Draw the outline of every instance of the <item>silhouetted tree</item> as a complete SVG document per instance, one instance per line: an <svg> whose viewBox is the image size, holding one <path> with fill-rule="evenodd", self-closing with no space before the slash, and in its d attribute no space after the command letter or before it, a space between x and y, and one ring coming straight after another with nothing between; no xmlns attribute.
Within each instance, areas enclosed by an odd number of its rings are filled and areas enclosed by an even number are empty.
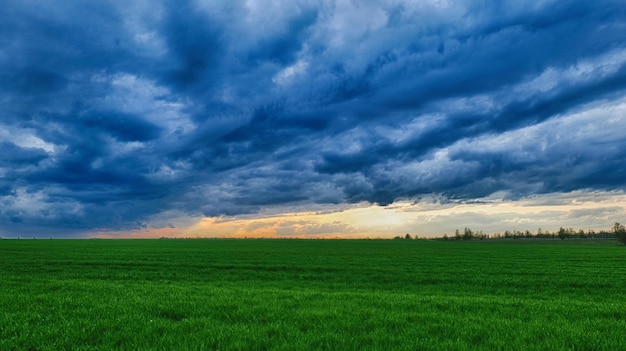
<svg viewBox="0 0 626 351"><path fill-rule="evenodd" d="M463 240L471 240L473 237L473 233L471 229L466 227L464 230Z"/></svg>
<svg viewBox="0 0 626 351"><path fill-rule="evenodd" d="M567 230L562 227L561 226L558 232L558 237L562 240L563 240L567 238Z"/></svg>
<svg viewBox="0 0 626 351"><path fill-rule="evenodd" d="M613 227L613 232L615 236L621 243L626 244L626 228L618 222L615 222L614 226Z"/></svg>

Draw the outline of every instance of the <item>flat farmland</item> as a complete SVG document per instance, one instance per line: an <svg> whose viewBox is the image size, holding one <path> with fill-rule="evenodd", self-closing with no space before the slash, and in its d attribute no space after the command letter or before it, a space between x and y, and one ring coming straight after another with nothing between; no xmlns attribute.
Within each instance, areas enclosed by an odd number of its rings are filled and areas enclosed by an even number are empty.
<svg viewBox="0 0 626 351"><path fill-rule="evenodd" d="M626 345L626 248L611 240L548 240L465 242L412 240L0 240L0 350L436 350L620 350Z"/></svg>

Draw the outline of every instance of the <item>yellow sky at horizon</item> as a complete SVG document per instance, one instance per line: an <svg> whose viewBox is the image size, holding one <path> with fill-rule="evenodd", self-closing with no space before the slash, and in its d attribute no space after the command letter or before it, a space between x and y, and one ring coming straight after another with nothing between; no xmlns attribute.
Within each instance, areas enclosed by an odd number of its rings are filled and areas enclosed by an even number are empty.
<svg viewBox="0 0 626 351"><path fill-rule="evenodd" d="M205 237L239 238L389 238L408 233L414 236L428 237L454 233L455 229L469 228L490 234L512 230L557 230L560 226L577 229L608 229L616 221L626 222L626 195L622 192L589 193L578 191L557 196L538 196L516 201L492 200L476 203L399 202L386 207L363 204L358 204L348 208L316 212L291 212L233 217L208 217L192 219L192 224L179 227L155 227L129 232L106 232L92 233L90 237L109 238L147 238L170 237L198 238Z"/></svg>

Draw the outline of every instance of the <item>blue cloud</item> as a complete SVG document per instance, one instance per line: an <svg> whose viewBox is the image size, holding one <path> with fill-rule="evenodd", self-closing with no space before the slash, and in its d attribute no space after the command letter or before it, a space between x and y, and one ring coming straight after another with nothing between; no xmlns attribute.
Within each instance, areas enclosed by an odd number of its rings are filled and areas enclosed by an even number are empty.
<svg viewBox="0 0 626 351"><path fill-rule="evenodd" d="M317 19L317 11L304 11L287 21L284 29L277 35L270 38L261 40L252 47L247 58L251 65L257 65L265 61L269 61L281 65L288 65L294 62L306 39L307 29L313 25Z"/></svg>
<svg viewBox="0 0 626 351"><path fill-rule="evenodd" d="M197 84L204 84L200 89L205 90L213 84L211 80L220 76L216 73L222 68L221 63L225 49L222 39L222 31L212 18L206 16L195 9L187 1L168 7L165 22L160 29L171 53L167 59L165 72L166 84L171 84L181 89L192 87Z"/></svg>
<svg viewBox="0 0 626 351"><path fill-rule="evenodd" d="M77 116L80 121L79 130L89 130L90 133L96 133L100 131L122 141L149 141L158 138L161 131L159 127L139 116L134 116L121 113L114 111L110 112L102 111L89 111L90 115L84 116Z"/></svg>
<svg viewBox="0 0 626 351"><path fill-rule="evenodd" d="M103 1L36 7L10 0L0 16L0 85L0 154L0 229L17 232L143 229L149 219L176 209L190 216L254 213L271 207L368 202L387 205L399 200L435 196L469 202L497 193L514 198L584 189L607 190L625 189L623 117L626 86L626 11L620 0L585 3L457 3L443 7L425 2L419 6L406 2L304 4L292 1L257 9L258 4L230 3L206 4L189 0L181 3L131 1L125 4ZM30 211L17 205L31 201L41 205ZM593 120L605 125L605 133L593 128Z"/></svg>

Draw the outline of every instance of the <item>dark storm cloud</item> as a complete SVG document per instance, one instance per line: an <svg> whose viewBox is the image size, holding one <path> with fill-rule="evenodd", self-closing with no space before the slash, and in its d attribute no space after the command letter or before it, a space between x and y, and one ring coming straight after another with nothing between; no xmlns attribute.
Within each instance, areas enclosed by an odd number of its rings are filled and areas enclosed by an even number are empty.
<svg viewBox="0 0 626 351"><path fill-rule="evenodd" d="M11 233L141 229L158 216L176 210L190 216L254 213L276 207L369 202L387 205L399 200L433 196L468 202L498 193L511 198L583 189L604 190L624 189L626 136L622 133L626 109L626 9L620 1L463 3L393 1L357 4L338 2L142 2L69 2L61 4L9 1L0 15L0 230Z"/></svg>
<svg viewBox="0 0 626 351"><path fill-rule="evenodd" d="M42 150L38 148L21 148L11 143L3 142L0 146L0 159L2 160L3 164L10 165L13 167L18 167L21 165L37 164L48 157L47 153Z"/></svg>
<svg viewBox="0 0 626 351"><path fill-rule="evenodd" d="M166 10L166 17L164 25L160 30L166 41L166 45L171 52L166 62L172 65L165 71L166 84L171 84L180 89L188 88L200 84L204 84L198 89L203 90L212 85L211 78L216 78L215 72L221 68L221 61L224 56L224 44L222 38L222 30L213 18L201 13L188 2L173 3Z"/></svg>
<svg viewBox="0 0 626 351"><path fill-rule="evenodd" d="M252 65L267 61L274 62L283 65L289 65L295 61L299 52L306 41L306 32L309 27L314 24L317 19L317 11L309 10L311 11L305 11L287 20L286 28L278 35L268 39L263 39L253 46L247 58Z"/></svg>
<svg viewBox="0 0 626 351"><path fill-rule="evenodd" d="M80 121L76 132L83 130L89 130L90 134L99 132L111 135L112 137L121 141L149 141L158 138L161 128L145 120L139 116L134 116L116 112L117 111L107 112L92 111L88 116L77 116Z"/></svg>

